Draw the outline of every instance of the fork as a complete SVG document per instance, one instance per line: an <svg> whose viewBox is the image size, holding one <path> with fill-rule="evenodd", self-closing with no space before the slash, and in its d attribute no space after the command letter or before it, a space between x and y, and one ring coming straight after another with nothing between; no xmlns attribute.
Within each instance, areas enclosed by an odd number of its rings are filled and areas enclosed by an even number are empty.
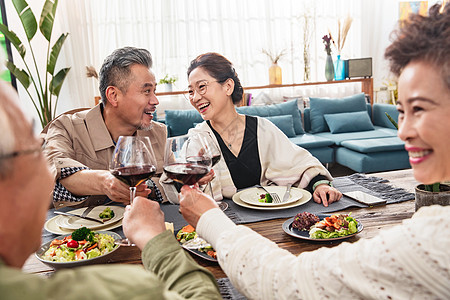
<svg viewBox="0 0 450 300"><path fill-rule="evenodd" d="M276 193L272 193L270 192L262 186L260 185L255 185L255 187L263 189L266 193L270 193L268 194L272 197L273 203L280 203L282 202L278 194Z"/></svg>

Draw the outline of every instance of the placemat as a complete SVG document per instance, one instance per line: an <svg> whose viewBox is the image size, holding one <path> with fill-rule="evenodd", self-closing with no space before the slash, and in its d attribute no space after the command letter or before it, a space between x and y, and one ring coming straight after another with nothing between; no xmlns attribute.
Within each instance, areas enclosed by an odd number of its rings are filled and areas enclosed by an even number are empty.
<svg viewBox="0 0 450 300"><path fill-rule="evenodd" d="M294 216L298 213L306 211L311 213L318 214L330 213L354 207L367 207L369 206L358 202L344 195L340 200L331 204L327 207L316 203L312 200L302 205L296 207L279 210L255 210L237 205L230 199L223 199L230 207L224 213L237 224L243 224L268 220L282 218L289 218ZM355 191L362 191L387 200L387 204L395 203L414 199L414 194L410 193L403 189L394 187L386 183L389 181L379 177L368 176L364 174L357 173L347 176L334 178L333 185L342 192ZM165 214L166 221L173 222L176 230L187 224L178 211L178 205L162 204L161 207Z"/></svg>

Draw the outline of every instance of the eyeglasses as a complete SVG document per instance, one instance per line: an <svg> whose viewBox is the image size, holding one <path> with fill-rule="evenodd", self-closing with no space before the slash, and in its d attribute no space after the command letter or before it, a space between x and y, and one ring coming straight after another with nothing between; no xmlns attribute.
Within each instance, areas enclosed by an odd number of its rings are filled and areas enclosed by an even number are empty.
<svg viewBox="0 0 450 300"><path fill-rule="evenodd" d="M32 149L20 150L16 151L6 154L0 156L0 159L7 159L16 157L20 155L26 155L30 154L41 153L42 149L41 147L39 148Z"/></svg>
<svg viewBox="0 0 450 300"><path fill-rule="evenodd" d="M205 81L201 81L199 82L198 82L195 88L189 87L187 90L187 94L188 95L184 94L187 99L191 101L192 100L193 100L195 96L195 92L196 92L200 95L204 95L207 91L207 87L209 83L218 82L220 81L210 81L212 82Z"/></svg>

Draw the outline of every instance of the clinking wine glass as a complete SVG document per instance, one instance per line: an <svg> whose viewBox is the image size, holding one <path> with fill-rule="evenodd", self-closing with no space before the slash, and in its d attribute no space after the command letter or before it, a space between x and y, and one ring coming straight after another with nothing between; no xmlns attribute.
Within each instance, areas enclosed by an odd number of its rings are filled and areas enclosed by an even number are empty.
<svg viewBox="0 0 450 300"><path fill-rule="evenodd" d="M194 142L193 137L183 136L168 138L164 158L164 170L167 176L167 177L180 184L193 186L197 182L210 171L211 165L211 157L201 152L201 146Z"/></svg>
<svg viewBox="0 0 450 300"><path fill-rule="evenodd" d="M222 155L221 151L218 145L215 141L211 133L209 132L200 132L202 133L198 133L199 138L201 141L202 146L203 144L203 150L207 155L211 157L212 161L212 166L210 167L213 167L219 162ZM228 208L228 204L226 202L220 201L216 201L220 208L224 211ZM209 189L212 197L214 200L214 195L211 182L212 181L208 182Z"/></svg>
<svg viewBox="0 0 450 300"><path fill-rule="evenodd" d="M130 204L131 206L136 192L136 187L150 178L156 173L156 161L149 137L135 136L120 136L117 142L110 165L110 170L111 174L128 185L129 185L130 195ZM134 246L127 238L120 240L116 240L116 244L127 246Z"/></svg>

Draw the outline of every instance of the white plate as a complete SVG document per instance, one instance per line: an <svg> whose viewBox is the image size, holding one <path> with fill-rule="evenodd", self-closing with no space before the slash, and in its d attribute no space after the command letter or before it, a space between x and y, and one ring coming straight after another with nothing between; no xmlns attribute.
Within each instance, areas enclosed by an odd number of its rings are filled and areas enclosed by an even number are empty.
<svg viewBox="0 0 450 300"><path fill-rule="evenodd" d="M291 203L278 206L272 206L268 207L264 206L257 206L246 203L240 199L241 194L246 190L242 191L241 191L233 195L232 199L234 203L240 206L252 209L261 210L277 210L295 207L306 203L311 199L312 195L307 191L303 189L300 189L296 188L296 189L301 191L303 195L300 199L296 201ZM293 188L292 187L291 192Z"/></svg>
<svg viewBox="0 0 450 300"><path fill-rule="evenodd" d="M114 212L114 217L107 221L102 224L92 221L76 217L66 216L60 216L62 217L55 220L58 226L64 229L68 229L73 230L83 227L87 227L93 230L104 227L111 224L115 223L123 218L124 208L119 206L96 206L93 210L89 212L87 216L96 219L101 220L99 215L106 207L110 207ZM75 214L81 215L86 208L79 208L68 212Z"/></svg>
<svg viewBox="0 0 450 300"><path fill-rule="evenodd" d="M300 200L304 196L301 190L297 188L292 187L290 191L290 196L287 201L280 203L267 203L259 201L261 194L265 194L265 192L262 188L254 188L250 188L242 191L239 199L248 204L259 206L270 207L284 205ZM282 200L286 190L286 186L265 186L263 187L271 193L276 193Z"/></svg>
<svg viewBox="0 0 450 300"><path fill-rule="evenodd" d="M58 215L48 220L44 225L44 229L51 233L60 235L73 233L72 232L75 230L66 229L59 227L56 223L56 222L60 217L64 218L64 216ZM100 229L102 230L111 230L116 228L122 226L122 220L118 220L118 221L103 228Z"/></svg>

